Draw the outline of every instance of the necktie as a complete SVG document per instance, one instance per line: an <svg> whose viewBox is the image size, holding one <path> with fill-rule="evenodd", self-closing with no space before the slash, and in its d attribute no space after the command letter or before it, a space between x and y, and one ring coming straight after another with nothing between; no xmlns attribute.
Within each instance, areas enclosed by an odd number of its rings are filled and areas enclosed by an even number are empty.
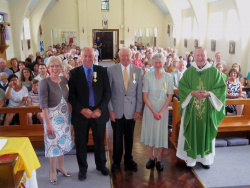
<svg viewBox="0 0 250 188"><path fill-rule="evenodd" d="M124 73L124 82L125 90L127 91L128 90L129 82L129 77L128 72L126 67L125 66Z"/></svg>
<svg viewBox="0 0 250 188"><path fill-rule="evenodd" d="M93 70L89 69L87 71L87 79L89 91L89 106L93 107L95 106L94 97L94 93L92 85L93 77L92 71Z"/></svg>
<svg viewBox="0 0 250 188"><path fill-rule="evenodd" d="M180 77L179 80L182 78L183 74L184 73L180 73Z"/></svg>

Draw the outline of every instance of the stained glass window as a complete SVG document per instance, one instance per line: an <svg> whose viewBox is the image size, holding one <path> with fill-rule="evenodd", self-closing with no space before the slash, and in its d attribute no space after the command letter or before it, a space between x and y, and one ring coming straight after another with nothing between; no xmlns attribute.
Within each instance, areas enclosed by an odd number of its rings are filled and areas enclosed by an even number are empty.
<svg viewBox="0 0 250 188"><path fill-rule="evenodd" d="M109 0L101 0L101 10L109 10Z"/></svg>

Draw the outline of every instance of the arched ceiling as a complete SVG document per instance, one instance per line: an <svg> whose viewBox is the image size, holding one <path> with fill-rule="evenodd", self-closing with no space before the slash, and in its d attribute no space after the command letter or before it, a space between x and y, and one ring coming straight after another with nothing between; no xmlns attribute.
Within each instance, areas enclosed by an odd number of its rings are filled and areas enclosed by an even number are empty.
<svg viewBox="0 0 250 188"><path fill-rule="evenodd" d="M168 15L170 14L167 6L163 1L164 0L150 0L153 2L157 5L164 15ZM180 8L182 10L190 9L191 8L191 4L190 6L189 0L175 0L176 3ZM213 3L218 1L222 1L220 0L207 0L208 3Z"/></svg>
<svg viewBox="0 0 250 188"><path fill-rule="evenodd" d="M29 12L32 12L39 3L40 2L43 0L32 0L31 3L30 3L28 8ZM51 0L50 4L49 5L46 10L47 11L59 0ZM10 3L15 3L15 1L21 1L19 0L3 0Z"/></svg>

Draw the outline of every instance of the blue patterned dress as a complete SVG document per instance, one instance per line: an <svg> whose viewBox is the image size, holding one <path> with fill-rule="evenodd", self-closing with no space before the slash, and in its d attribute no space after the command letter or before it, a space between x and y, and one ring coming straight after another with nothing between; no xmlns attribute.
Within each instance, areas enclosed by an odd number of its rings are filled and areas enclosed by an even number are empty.
<svg viewBox="0 0 250 188"><path fill-rule="evenodd" d="M228 90L228 93L234 96L238 96L239 95L241 86L240 85L240 81L238 81L235 83L231 83L227 80L226 82ZM236 105L228 105L227 108L230 111L236 112ZM229 97L228 97L226 98L231 98Z"/></svg>
<svg viewBox="0 0 250 188"><path fill-rule="evenodd" d="M73 148L73 144L71 132L71 120L69 111L67 103L63 97L62 97L60 102L57 106L52 108L48 108L49 119L50 119L54 131L52 135L48 135L46 131L46 123L44 120L44 127L45 133L44 131L45 152L45 157L57 157L63 155L68 152Z"/></svg>

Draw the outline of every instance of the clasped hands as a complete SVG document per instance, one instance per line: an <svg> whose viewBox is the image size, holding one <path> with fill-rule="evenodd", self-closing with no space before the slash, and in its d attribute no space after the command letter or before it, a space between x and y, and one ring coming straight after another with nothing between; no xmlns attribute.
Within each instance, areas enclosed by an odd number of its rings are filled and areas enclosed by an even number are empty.
<svg viewBox="0 0 250 188"><path fill-rule="evenodd" d="M110 120L114 122L115 122L116 117L114 112L112 111L109 112L110 118ZM141 117L141 113L139 112L135 112L134 115L134 119L135 121L139 119Z"/></svg>
<svg viewBox="0 0 250 188"><path fill-rule="evenodd" d="M91 111L91 110L87 108L83 108L80 113L85 117L88 119L93 118L99 118L101 115L101 110L100 109L96 109L93 111Z"/></svg>
<svg viewBox="0 0 250 188"><path fill-rule="evenodd" d="M210 93L207 91L203 90L199 91L200 90L196 90L191 93L192 96L200 99L204 99L208 97L210 97Z"/></svg>
<svg viewBox="0 0 250 188"><path fill-rule="evenodd" d="M155 120L161 120L162 118L163 111L162 110L158 112L154 111L153 113L153 117L154 115Z"/></svg>

